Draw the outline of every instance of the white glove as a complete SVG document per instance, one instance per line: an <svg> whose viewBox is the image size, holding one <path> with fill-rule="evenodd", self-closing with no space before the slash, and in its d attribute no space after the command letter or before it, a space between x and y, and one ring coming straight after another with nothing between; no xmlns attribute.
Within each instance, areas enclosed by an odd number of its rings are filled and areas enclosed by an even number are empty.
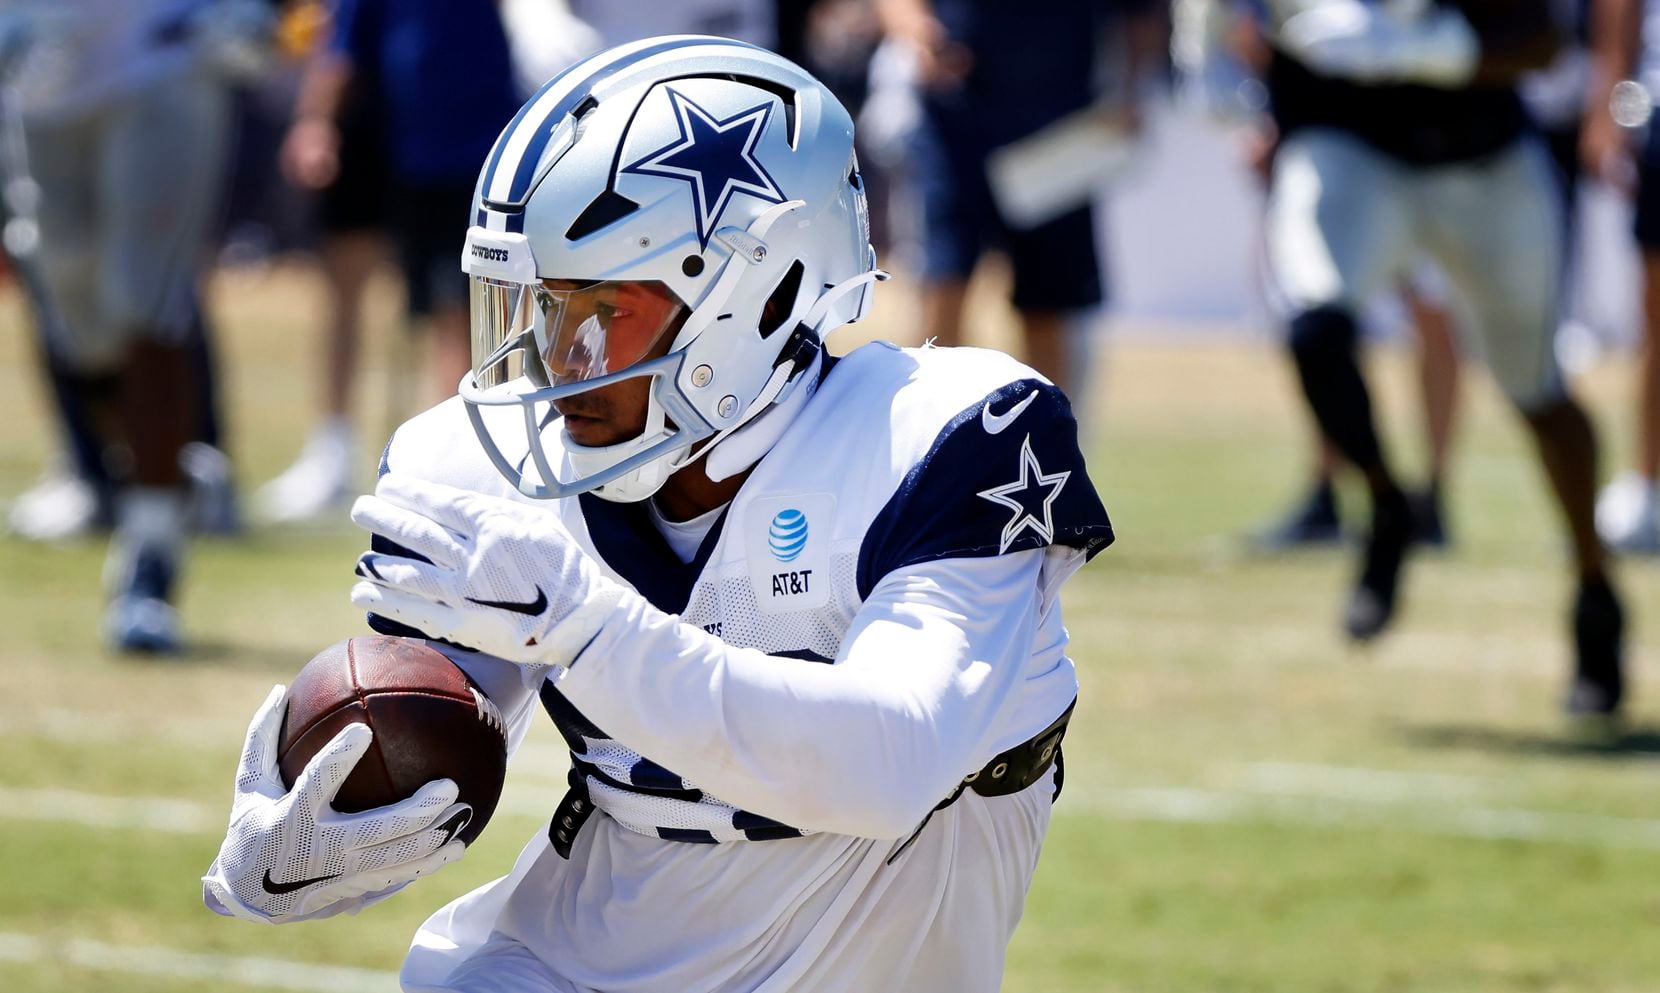
<svg viewBox="0 0 1660 993"><path fill-rule="evenodd" d="M325 745L298 776L291 791L284 788L277 764L278 741L285 711L286 688L275 686L251 722L239 765L228 833L203 882L203 902L216 913L269 923L285 923L357 911L388 896L415 879L463 857L465 845L454 837L471 817L471 806L456 803L457 786L448 779L430 782L408 800L361 813L344 814L331 809L334 796L373 739L368 725L350 724Z"/></svg>
<svg viewBox="0 0 1660 993"><path fill-rule="evenodd" d="M1412 83L1455 89L1471 82L1480 60L1480 42L1469 22L1456 10L1438 7L1406 21L1364 0L1325 0L1288 17L1277 30L1279 46L1315 72L1365 84Z"/></svg>
<svg viewBox="0 0 1660 993"><path fill-rule="evenodd" d="M593 638L629 591L605 576L551 511L392 473L382 477L373 496L359 497L350 514L356 524L425 559L371 552L361 556L351 597L354 604L411 626L431 638L439 638L521 664L569 666Z"/></svg>

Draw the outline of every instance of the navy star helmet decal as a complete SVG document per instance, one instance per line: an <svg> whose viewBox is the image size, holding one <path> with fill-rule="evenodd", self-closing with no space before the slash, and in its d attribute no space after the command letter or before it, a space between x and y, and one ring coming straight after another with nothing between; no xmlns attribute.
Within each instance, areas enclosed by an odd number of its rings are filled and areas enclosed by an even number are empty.
<svg viewBox="0 0 1660 993"><path fill-rule="evenodd" d="M731 199L740 192L773 204L784 202L784 195L753 153L774 109L769 101L719 120L671 87L667 93L677 116L680 138L624 167L623 172L669 178L686 182L692 189L700 247L706 248L710 237Z"/></svg>
<svg viewBox="0 0 1660 993"><path fill-rule="evenodd" d="M1031 528L1046 545L1054 540L1052 506L1071 474L1070 469L1046 475L1031 448L1031 437L1028 433L1023 442L1019 458L1019 475L1013 482L979 491L976 496L1002 505L1014 511L1013 517L1002 528L999 554L1005 552L1022 531Z"/></svg>

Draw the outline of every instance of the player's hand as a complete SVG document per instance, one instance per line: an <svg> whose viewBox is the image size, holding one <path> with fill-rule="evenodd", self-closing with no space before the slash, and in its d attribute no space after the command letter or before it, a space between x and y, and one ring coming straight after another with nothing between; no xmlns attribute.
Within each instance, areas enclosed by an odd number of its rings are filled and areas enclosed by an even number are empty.
<svg viewBox="0 0 1660 993"><path fill-rule="evenodd" d="M367 553L360 558L351 599L358 606L408 625L426 634L523 664L569 666L616 609L627 588L606 577L551 511L390 473L380 480L375 495L358 498L351 511L353 522L412 554Z"/></svg>
<svg viewBox="0 0 1660 993"><path fill-rule="evenodd" d="M330 121L314 118L303 118L294 122L284 138L279 155L283 173L290 182L303 189L315 190L324 188L334 181L339 171L339 153L340 137L337 127Z"/></svg>
<svg viewBox="0 0 1660 993"><path fill-rule="evenodd" d="M888 34L901 43L912 58L917 81L926 89L938 91L953 90L961 84L973 67L973 55L966 46L951 39L942 23L930 13L920 11L908 12L892 18L888 26Z"/></svg>
<svg viewBox="0 0 1660 993"><path fill-rule="evenodd" d="M240 762L227 836L203 880L203 902L216 913L269 923L285 923L356 911L386 897L416 879L462 857L466 846L453 838L456 815L468 809L456 802L457 786L448 779L429 783L407 801L359 813L339 813L331 807L336 792L368 747L373 734L366 724L350 724L322 748L296 779L292 791L284 788L277 764L278 743L285 711L286 689L279 685L272 690L249 726Z"/></svg>
<svg viewBox="0 0 1660 993"><path fill-rule="evenodd" d="M1357 0L1324 0L1294 14L1281 23L1275 37L1283 49L1316 72L1365 84L1412 83L1449 88L1464 86L1473 78L1480 59L1479 39L1464 16L1451 8L1436 7L1414 19L1403 21L1381 6Z"/></svg>
<svg viewBox="0 0 1660 993"><path fill-rule="evenodd" d="M1279 131L1272 122L1264 119L1255 126L1241 130L1238 140L1242 160L1255 177L1265 186L1271 183L1273 162L1279 143Z"/></svg>

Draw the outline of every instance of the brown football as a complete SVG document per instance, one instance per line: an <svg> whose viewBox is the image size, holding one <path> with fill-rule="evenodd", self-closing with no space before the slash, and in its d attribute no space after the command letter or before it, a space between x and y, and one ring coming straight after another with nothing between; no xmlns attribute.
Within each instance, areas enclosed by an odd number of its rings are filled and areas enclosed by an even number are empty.
<svg viewBox="0 0 1660 993"><path fill-rule="evenodd" d="M469 845L487 825L501 795L506 767L505 732L500 714L463 671L437 650L415 640L366 634L330 646L310 660L291 683L278 751L279 772L289 788L310 759L343 728L352 722L368 724L375 735L370 746L341 787L332 806L342 812L358 812L405 800L433 779L449 778L459 786L459 801L472 805L471 819L456 836Z"/></svg>

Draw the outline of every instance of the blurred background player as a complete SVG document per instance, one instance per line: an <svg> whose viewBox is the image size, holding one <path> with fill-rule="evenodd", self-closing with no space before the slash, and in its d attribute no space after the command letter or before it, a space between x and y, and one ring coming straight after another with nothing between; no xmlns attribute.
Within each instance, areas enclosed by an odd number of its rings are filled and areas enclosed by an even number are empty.
<svg viewBox="0 0 1660 993"><path fill-rule="evenodd" d="M1267 186L1280 135L1260 82L1272 60L1262 10L1255 5L1233 0L1179 0L1174 6L1173 60L1179 71L1182 99L1220 121L1240 127L1247 166ZM1425 485L1412 495L1418 540L1440 548L1449 543L1442 506L1443 484L1452 441L1461 372L1444 277L1426 260L1412 267L1392 289L1407 313L1418 343L1418 376L1423 410L1427 461ZM1253 547L1267 552L1340 542L1345 535L1335 481L1343 459L1313 423L1310 437L1310 483L1290 509L1252 536Z"/></svg>
<svg viewBox="0 0 1660 993"><path fill-rule="evenodd" d="M1587 104L1583 158L1586 168L1614 186L1636 196L1635 236L1642 254L1643 329L1638 361L1636 404L1636 450L1632 468L1615 479L1600 495L1596 509L1598 530L1611 547L1629 553L1660 555L1660 495L1656 495L1660 471L1660 129L1653 121L1654 96L1660 93L1660 5L1650 0L1594 0L1594 66ZM1633 162L1630 146L1638 128L1647 128Z"/></svg>
<svg viewBox="0 0 1660 993"><path fill-rule="evenodd" d="M115 531L104 573L110 604L104 629L111 646L124 652L173 652L181 646L173 601L186 529L189 444L201 431L204 415L201 309L199 281L224 177L231 110L230 81L262 68L273 12L263 0L218 0L196 3L81 0L52 7L35 42L20 99L31 170L38 187L39 275L48 306L46 355L72 429L92 438L73 445L86 475L105 464L114 496ZM124 464L111 468L100 453L107 446L121 451Z"/></svg>
<svg viewBox="0 0 1660 993"><path fill-rule="evenodd" d="M358 448L350 419L362 333L362 308L368 282L388 254L386 232L391 220L386 179L390 170L383 129L384 112L372 96L377 90L372 60L354 62L347 82L339 83L341 56L336 45L315 53L303 76L295 115L280 151L282 175L297 188L316 193L315 214L321 240L319 262L326 289L326 330L319 360L321 414L296 461L254 495L254 513L265 523L286 523L310 519L340 505L351 490ZM323 115L330 88L341 85L332 115ZM339 19L330 11L330 26Z"/></svg>
<svg viewBox="0 0 1660 993"><path fill-rule="evenodd" d="M1455 322L1459 317L1455 290L1430 258L1421 260L1401 282L1396 293L1418 341L1417 372L1422 406L1426 463L1423 487L1407 494L1413 510L1416 541L1429 547L1446 548L1450 543L1444 493L1458 407L1461 365ZM1551 12L1566 41L1548 66L1521 77L1518 91L1544 139L1563 185L1562 208L1567 241L1563 256L1564 290L1570 290L1579 171L1580 123L1587 83L1588 4L1582 0L1553 0ZM1343 459L1315 428L1312 484L1286 514L1254 536L1255 547L1267 551L1340 541L1344 534L1334 478ZM1251 12L1229 11L1241 23L1233 31L1211 31L1229 38L1233 56L1259 74L1266 68L1269 51ZM1268 133L1254 139L1265 176L1277 136L1270 117L1257 122Z"/></svg>
<svg viewBox="0 0 1660 993"><path fill-rule="evenodd" d="M1568 391L1554 354L1563 243L1558 181L1515 89L1521 74L1546 64L1557 51L1557 32L1544 2L1370 5L1344 0L1328 0L1277 10L1267 84L1280 131L1268 217L1269 259L1278 291L1291 308L1290 343L1305 394L1325 436L1363 473L1372 499L1372 523L1343 623L1351 638L1367 640L1381 632L1394 617L1400 569L1413 538L1412 508L1385 459L1356 353L1356 310L1421 250L1436 258L1466 299L1490 369L1531 430L1571 534L1579 585L1573 615L1578 667L1566 705L1574 712L1612 713L1622 698L1623 613L1609 580L1606 557L1593 523L1596 459L1593 426Z"/></svg>
<svg viewBox="0 0 1660 993"><path fill-rule="evenodd" d="M981 256L994 246L1006 252L1012 274L1012 298L1024 344L1025 360L1076 398L1082 399L1084 368L1074 360L1074 330L1104 299L1093 206L1087 201L1028 228L1003 215L994 197L987 173L988 156L1094 105L1103 71L1098 57L1111 24L1123 33L1127 77L1133 81L1165 48L1162 13L1152 4L1113 0L1040 0L1014 8L985 0L878 0L877 7L885 32L909 55L920 92L920 118L912 136L907 174L922 215L922 335L942 345L960 344L967 282ZM1134 127L1129 92L1120 107L1098 112L1118 119L1121 130Z"/></svg>
<svg viewBox="0 0 1660 993"><path fill-rule="evenodd" d="M130 469L131 457L122 438L112 435L103 412L112 402L113 379L106 372L86 370L68 350L62 315L53 303L40 258L40 187L29 163L27 116L39 127L59 113L64 75L73 70L77 21L86 15L74 4L16 3L0 12L0 170L5 189L0 205L7 226L3 250L25 293L44 383L60 436L60 453L49 460L39 481L11 502L5 519L8 532L31 541L63 541L112 524L117 490ZM190 327L185 339L193 374L195 421L191 442L183 449L184 471L191 485L191 519L197 531L219 534L235 532L239 526L229 462L223 451L216 367L210 336L197 292L191 303ZM218 53L226 56L226 45L243 47L231 75L241 78L260 57L238 40L220 37ZM256 9L250 21L235 13L217 29L259 30L264 15ZM104 100L115 99L106 85Z"/></svg>

